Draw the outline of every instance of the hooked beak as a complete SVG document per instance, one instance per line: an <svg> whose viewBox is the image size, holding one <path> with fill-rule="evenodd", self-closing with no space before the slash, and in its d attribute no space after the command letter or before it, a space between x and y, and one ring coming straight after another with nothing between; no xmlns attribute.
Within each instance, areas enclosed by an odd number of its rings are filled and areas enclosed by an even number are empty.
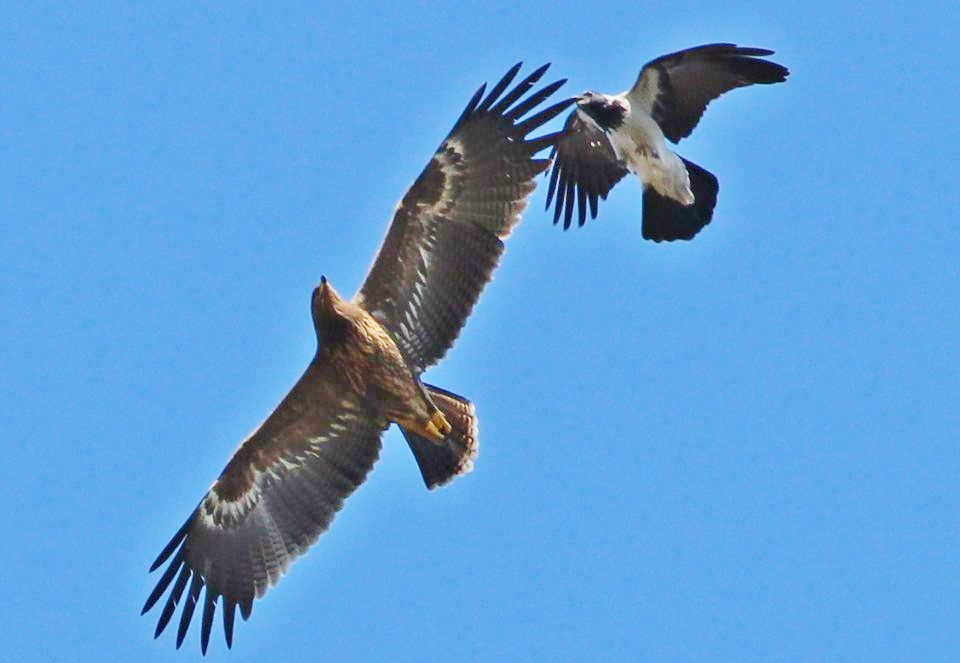
<svg viewBox="0 0 960 663"><path fill-rule="evenodd" d="M314 289L313 293L313 297L315 301L322 297L327 300L327 296L329 287L325 276L321 276L320 282L318 286Z"/></svg>

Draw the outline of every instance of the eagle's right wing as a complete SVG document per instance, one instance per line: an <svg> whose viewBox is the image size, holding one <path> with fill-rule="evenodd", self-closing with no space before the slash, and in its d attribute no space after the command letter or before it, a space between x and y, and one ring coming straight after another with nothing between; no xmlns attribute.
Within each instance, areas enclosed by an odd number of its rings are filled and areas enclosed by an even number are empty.
<svg viewBox="0 0 960 663"><path fill-rule="evenodd" d="M518 222L534 186L534 177L548 167L548 160L532 158L538 152L555 144L556 133L528 140L527 135L563 111L573 100L559 102L529 117L523 117L555 92L565 81L553 82L521 100L548 68L540 67L505 94L521 65L515 65L484 98L484 86L473 96L453 129L398 205L384 242L354 302L371 313L392 335L416 374L440 359L453 343L500 260L506 238Z"/></svg>

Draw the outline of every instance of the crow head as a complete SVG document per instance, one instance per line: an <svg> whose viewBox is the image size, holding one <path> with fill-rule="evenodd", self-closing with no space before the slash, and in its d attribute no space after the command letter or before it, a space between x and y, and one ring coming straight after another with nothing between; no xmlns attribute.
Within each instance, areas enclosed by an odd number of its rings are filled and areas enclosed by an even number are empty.
<svg viewBox="0 0 960 663"><path fill-rule="evenodd" d="M627 104L621 99L615 96L591 92L587 92L576 97L577 108L582 118L594 125L599 129L606 132L618 129L622 124L628 112Z"/></svg>

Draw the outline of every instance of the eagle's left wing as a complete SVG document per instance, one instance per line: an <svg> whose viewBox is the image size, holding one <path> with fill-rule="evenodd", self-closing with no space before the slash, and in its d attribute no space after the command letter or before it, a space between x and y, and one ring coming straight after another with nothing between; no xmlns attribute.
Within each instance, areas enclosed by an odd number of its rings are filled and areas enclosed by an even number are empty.
<svg viewBox="0 0 960 663"><path fill-rule="evenodd" d="M354 302L371 313L391 333L414 371L418 373L440 359L453 344L486 283L490 280L504 249L503 241L517 223L535 186L533 178L548 167L549 160L532 158L538 152L553 145L557 133L528 140L527 135L563 111L573 99L557 103L525 119L521 118L554 93L565 81L560 79L521 99L543 75L549 65L542 66L505 93L522 65L516 64L484 98L485 85L476 92L452 130L398 206L384 242Z"/></svg>
<svg viewBox="0 0 960 663"><path fill-rule="evenodd" d="M659 57L644 66L628 96L632 107L639 107L651 114L667 138L675 143L689 135L696 126L710 101L734 88L756 84L770 84L784 81L789 73L786 67L761 58L773 54L772 50L739 46L728 43L715 43L696 47Z"/></svg>
<svg viewBox="0 0 960 663"><path fill-rule="evenodd" d="M206 652L218 601L221 609L227 646L231 646L236 608L245 621L251 614L254 599L262 597L296 558L305 553L331 522L347 497L364 481L380 451L380 434L388 424L357 396L341 388L333 365L314 362L275 411L238 449L196 509L156 559L150 571L168 564L142 609L145 614L170 589L160 614L155 636L164 631L178 607L182 606L175 643L180 648L198 604L202 604L201 649Z"/></svg>

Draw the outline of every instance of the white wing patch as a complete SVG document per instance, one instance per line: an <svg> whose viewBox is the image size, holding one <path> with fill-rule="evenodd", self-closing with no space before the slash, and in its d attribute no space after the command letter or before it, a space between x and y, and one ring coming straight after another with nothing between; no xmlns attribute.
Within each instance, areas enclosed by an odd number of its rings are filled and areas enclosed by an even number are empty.
<svg viewBox="0 0 960 663"><path fill-rule="evenodd" d="M239 525L250 511L256 507L262 497L263 481L263 472L253 468L253 478L250 486L238 500L221 500L215 486L208 492L202 503L198 513L202 522L206 527L228 529Z"/></svg>
<svg viewBox="0 0 960 663"><path fill-rule="evenodd" d="M328 426L330 433L307 439L306 447L297 454L285 452L278 456L276 460L263 470L251 468L252 477L249 488L236 500L221 499L215 483L207 493L198 511L201 522L207 527L229 529L239 526L260 503L265 489L275 482L283 481L285 475L289 472L299 470L308 456L320 458L323 446L331 439L339 437L351 429L357 418L354 404L344 398L340 404L342 409Z"/></svg>
<svg viewBox="0 0 960 663"><path fill-rule="evenodd" d="M430 251L435 240L431 233L429 242L417 247L420 259L417 268L417 277L410 293L411 301L414 305L407 308L404 314L405 338L412 339L412 331L419 328L418 312L422 309L423 301L426 289L426 279L431 270L432 256Z"/></svg>
<svg viewBox="0 0 960 663"><path fill-rule="evenodd" d="M433 160L443 174L442 189L436 201L431 204L425 204L418 202L418 209L432 217L442 216L450 212L456 196L456 192L453 186L455 179L461 175L461 170L464 159L464 150L463 145L456 137L447 140L434 156Z"/></svg>
<svg viewBox="0 0 960 663"><path fill-rule="evenodd" d="M645 66L642 70L633 88L621 95L627 97L633 107L641 109L647 114L651 114L660 92L660 78L661 74L660 70L655 67L648 68Z"/></svg>

